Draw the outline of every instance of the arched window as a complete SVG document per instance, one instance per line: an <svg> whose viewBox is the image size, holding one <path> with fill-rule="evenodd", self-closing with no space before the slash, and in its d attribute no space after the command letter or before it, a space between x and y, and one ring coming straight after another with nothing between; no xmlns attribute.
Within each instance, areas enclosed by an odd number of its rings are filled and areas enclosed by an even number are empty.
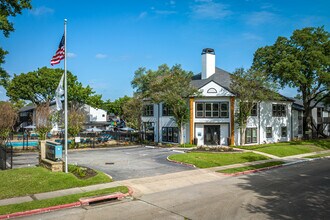
<svg viewBox="0 0 330 220"><path fill-rule="evenodd" d="M217 90L213 88L209 88L211 89L208 89L207 93L217 93Z"/></svg>

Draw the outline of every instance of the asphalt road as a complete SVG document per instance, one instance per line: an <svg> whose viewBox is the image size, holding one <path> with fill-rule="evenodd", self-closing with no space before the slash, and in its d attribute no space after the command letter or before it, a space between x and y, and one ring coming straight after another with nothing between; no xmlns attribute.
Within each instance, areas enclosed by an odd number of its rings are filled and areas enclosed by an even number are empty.
<svg viewBox="0 0 330 220"><path fill-rule="evenodd" d="M159 175L194 169L194 168L170 162L165 158L172 154L177 153L165 148L153 148L141 147L135 146L137 147L123 147L109 148L86 150L69 151L68 158L69 163L77 164L99 170L108 174L113 177L114 180L122 180ZM14 168L32 166L37 165L37 153L29 153L25 154L21 153L14 155Z"/></svg>
<svg viewBox="0 0 330 220"><path fill-rule="evenodd" d="M121 202L106 204L84 208L76 208L64 210L28 217L23 219L60 219L64 220L68 219L72 220L79 219L231 219L283 219L287 220L294 219L304 219L308 220L315 219L330 219L330 159L321 159L280 168L258 173L236 177L224 177L216 181L162 192L145 195L134 200L128 200Z"/></svg>

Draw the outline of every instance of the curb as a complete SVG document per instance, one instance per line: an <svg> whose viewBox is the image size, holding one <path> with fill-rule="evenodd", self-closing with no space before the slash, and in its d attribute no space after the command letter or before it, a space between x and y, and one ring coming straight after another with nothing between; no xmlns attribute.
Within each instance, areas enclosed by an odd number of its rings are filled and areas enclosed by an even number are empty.
<svg viewBox="0 0 330 220"><path fill-rule="evenodd" d="M134 193L131 187L127 187L129 191L127 192L129 193L122 194L124 193L119 193L103 196L96 197L92 198L81 199L77 202L66 204L54 206L43 208L14 213L8 214L0 215L0 220L5 219L7 219L19 217L23 217L38 214L54 211L64 209L78 207L82 206L89 205L90 202L95 202L108 199L113 199L115 198L120 199L125 197L130 196Z"/></svg>
<svg viewBox="0 0 330 220"><path fill-rule="evenodd" d="M285 166L284 165L283 163L282 165L278 165L274 166L261 168L252 170L250 170L239 172L229 174L227 173L221 173L227 176L236 176L249 174L263 171L277 168Z"/></svg>
<svg viewBox="0 0 330 220"><path fill-rule="evenodd" d="M167 158L168 161L174 163L188 166L195 168L197 168L195 165L182 162L180 162L173 160L169 159L169 155Z"/></svg>
<svg viewBox="0 0 330 220"><path fill-rule="evenodd" d="M80 202L74 202L76 203L71 203L62 205L47 207L48 208L43 208L31 210L26 211L22 212L12 213L10 214L0 215L0 219L6 219L18 217L30 216L31 215L43 213L58 210L68 208L78 207L82 205L81 204Z"/></svg>

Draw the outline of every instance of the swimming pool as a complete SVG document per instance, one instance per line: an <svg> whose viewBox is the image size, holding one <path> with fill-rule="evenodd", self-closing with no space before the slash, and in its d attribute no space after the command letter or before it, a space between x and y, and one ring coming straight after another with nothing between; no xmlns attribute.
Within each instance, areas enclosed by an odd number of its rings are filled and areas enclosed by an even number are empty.
<svg viewBox="0 0 330 220"><path fill-rule="evenodd" d="M36 147L40 144L39 143L38 141L27 141L29 142L24 142L24 147L28 146L31 147ZM11 142L12 146L15 147L23 147L23 143L22 141L20 142ZM5 144L8 146L10 146L10 143Z"/></svg>

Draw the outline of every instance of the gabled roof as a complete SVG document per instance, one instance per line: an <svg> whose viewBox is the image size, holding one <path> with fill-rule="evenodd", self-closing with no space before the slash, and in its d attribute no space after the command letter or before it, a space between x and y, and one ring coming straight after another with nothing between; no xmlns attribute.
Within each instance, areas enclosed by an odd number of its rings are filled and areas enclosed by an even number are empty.
<svg viewBox="0 0 330 220"><path fill-rule="evenodd" d="M208 78L206 79L201 79L201 73L197 74L192 77L192 85L199 89L201 88L212 81L216 83L228 91L234 94L231 90L230 88L231 80L231 76L232 74L222 69L216 67L215 69L215 73ZM292 99L279 94L284 100L289 101L294 101Z"/></svg>
<svg viewBox="0 0 330 220"><path fill-rule="evenodd" d="M303 100L298 99L294 98L290 98L294 101L294 106L298 106L297 107L302 109L303 110L304 110L303 101ZM330 107L326 105L322 102L320 102L314 107L319 108L324 108L324 110L329 111L330 111ZM310 105L313 106L315 103L313 100Z"/></svg>
<svg viewBox="0 0 330 220"><path fill-rule="evenodd" d="M215 73L213 75L206 79L201 79L201 73L198 74L193 76L192 79L192 85L198 89L202 88L204 86L210 82L212 81L218 84L222 87L231 92L230 88L231 80L231 74L228 72L222 69L216 67L215 69Z"/></svg>

